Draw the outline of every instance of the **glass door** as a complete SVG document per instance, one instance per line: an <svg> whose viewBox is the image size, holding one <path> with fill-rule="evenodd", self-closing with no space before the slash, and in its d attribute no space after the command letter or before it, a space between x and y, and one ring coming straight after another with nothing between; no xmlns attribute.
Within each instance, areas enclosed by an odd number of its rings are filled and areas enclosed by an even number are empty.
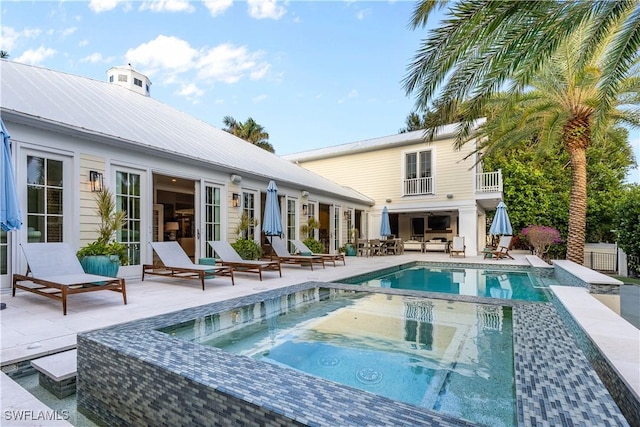
<svg viewBox="0 0 640 427"><path fill-rule="evenodd" d="M128 258L128 265L120 267L118 275L120 276L129 277L140 274L140 267L146 253L146 245L141 244L147 241L147 237L143 232L146 228L146 219L142 195L142 190L144 187L144 174L139 171L117 169L115 172L115 187L114 192L116 204L116 209L127 213L125 225L116 234L116 240L126 246Z"/></svg>
<svg viewBox="0 0 640 427"><path fill-rule="evenodd" d="M203 186L203 193L201 197L201 205L200 212L202 213L201 232L199 233L202 237L200 240L201 253L203 257L212 258L214 255L213 250L207 241L222 240L222 212L221 201L222 187L206 182Z"/></svg>
<svg viewBox="0 0 640 427"><path fill-rule="evenodd" d="M330 253L334 254L339 252L340 244L340 237L342 233L341 224L341 207L337 205L332 205L330 221Z"/></svg>

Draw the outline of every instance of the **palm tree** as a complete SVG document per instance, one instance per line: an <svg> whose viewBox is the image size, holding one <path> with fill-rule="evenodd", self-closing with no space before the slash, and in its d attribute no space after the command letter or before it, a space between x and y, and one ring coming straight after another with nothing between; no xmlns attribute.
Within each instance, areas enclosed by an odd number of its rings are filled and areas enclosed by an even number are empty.
<svg viewBox="0 0 640 427"><path fill-rule="evenodd" d="M603 1L581 2L531 1L512 2L468 0L453 5L446 23L433 31L415 56L404 82L407 93L417 92L417 106L423 110L438 96L441 100L437 113L440 124L449 123L460 113L462 117L456 142L458 149L467 141L474 120L485 113L488 106L495 102L495 94L506 89L501 107L511 112L487 127L497 139L484 145L481 149L497 149L520 138L538 139L545 148L558 141L569 154L572 180L567 247L567 258L582 265L583 260L586 213L586 150L592 137L601 137L612 121L621 119L624 111L615 108L624 93L624 103L638 105L638 76L630 77L638 69L638 48L640 44L640 8L637 1ZM432 11L444 1L422 1L415 10L412 23L414 28L425 25ZM640 125L637 110L627 110L626 118L634 125ZM515 120L514 111L522 111L521 119ZM433 128L425 136L430 139L435 136ZM545 91L554 97L540 98ZM535 136L529 131L539 125Z"/></svg>
<svg viewBox="0 0 640 427"><path fill-rule="evenodd" d="M264 127L258 124L250 116L244 123L236 121L233 117L225 116L223 119L223 123L226 127L224 130L269 152L274 153L275 151L272 145L268 142L269 134L265 131Z"/></svg>
<svg viewBox="0 0 640 427"><path fill-rule="evenodd" d="M0 58L8 58L10 56L8 52L3 50L0 50Z"/></svg>

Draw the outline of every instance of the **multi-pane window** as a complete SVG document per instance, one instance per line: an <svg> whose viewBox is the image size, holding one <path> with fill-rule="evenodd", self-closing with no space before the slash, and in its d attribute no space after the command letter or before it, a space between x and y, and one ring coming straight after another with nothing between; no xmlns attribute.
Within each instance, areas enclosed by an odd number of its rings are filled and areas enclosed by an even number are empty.
<svg viewBox="0 0 640 427"><path fill-rule="evenodd" d="M126 172L118 171L116 174L116 211L123 211L127 212L125 225L117 232L117 240L126 246L130 265L139 265L141 256L140 254L141 248L141 188L140 175Z"/></svg>
<svg viewBox="0 0 640 427"><path fill-rule="evenodd" d="M405 173L406 179L424 178L432 176L432 171L431 150L409 153L406 154Z"/></svg>
<svg viewBox="0 0 640 427"><path fill-rule="evenodd" d="M248 219L250 224L247 232L246 238L253 238L255 232L256 214L255 209L256 211L255 200L256 198L254 193L247 192L243 192L243 200L242 205L243 213L246 213Z"/></svg>
<svg viewBox="0 0 640 427"><path fill-rule="evenodd" d="M29 242L63 242L63 162L59 160L49 159L43 157L27 156L27 222L29 237Z"/></svg>
<svg viewBox="0 0 640 427"><path fill-rule="evenodd" d="M127 75L121 74L119 74L118 77L118 81L121 82L127 82L128 80Z"/></svg>
<svg viewBox="0 0 640 427"><path fill-rule="evenodd" d="M210 241L221 240L222 235L221 230L221 190L219 187L207 186L205 188L204 212L205 241ZM206 257L213 257L213 250L209 244L205 245Z"/></svg>
<svg viewBox="0 0 640 427"><path fill-rule="evenodd" d="M406 156L406 162L405 175L406 179L413 179L417 178L417 153L407 153Z"/></svg>
<svg viewBox="0 0 640 427"><path fill-rule="evenodd" d="M422 150L424 151L411 152L405 154L405 162L404 167L405 173L405 177L403 181L403 195L434 194L432 155L432 150Z"/></svg>
<svg viewBox="0 0 640 427"><path fill-rule="evenodd" d="M134 77L134 85L141 87L142 87L142 80L139 79Z"/></svg>

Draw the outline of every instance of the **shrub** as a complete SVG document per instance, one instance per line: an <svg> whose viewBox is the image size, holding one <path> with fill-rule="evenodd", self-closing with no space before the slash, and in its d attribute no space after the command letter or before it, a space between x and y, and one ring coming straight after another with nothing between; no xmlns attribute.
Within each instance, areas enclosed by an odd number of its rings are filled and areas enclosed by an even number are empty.
<svg viewBox="0 0 640 427"><path fill-rule="evenodd" d="M303 243L313 252L311 253L322 253L324 252L324 248L322 243L317 240L313 238L306 238Z"/></svg>
<svg viewBox="0 0 640 427"><path fill-rule="evenodd" d="M242 258L246 260L256 260L260 258L262 254L262 250L260 246L254 240L246 239L240 239L231 244L231 245Z"/></svg>
<svg viewBox="0 0 640 427"><path fill-rule="evenodd" d="M538 256L542 258L546 256L551 246L562 242L559 231L555 228L541 225L530 225L522 230L522 234L534 249L534 253Z"/></svg>

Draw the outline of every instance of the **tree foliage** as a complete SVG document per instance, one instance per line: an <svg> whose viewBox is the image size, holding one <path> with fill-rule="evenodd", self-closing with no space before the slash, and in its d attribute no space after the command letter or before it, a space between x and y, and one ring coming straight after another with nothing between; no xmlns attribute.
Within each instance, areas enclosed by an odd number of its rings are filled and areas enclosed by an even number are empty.
<svg viewBox="0 0 640 427"><path fill-rule="evenodd" d="M565 242L567 237L568 223L569 198L571 182L567 167L569 156L565 151L544 153L536 150L533 144L522 143L499 151L494 151L484 158L484 170L502 170L504 189L504 200L508 208L510 220L514 230L521 230L531 224L550 224L559 230ZM616 228L618 211L615 202L621 198L624 191L624 179L628 170L634 163L633 155L628 142L628 133L626 129L619 127L610 130L608 139L595 141L587 151L587 170L589 175L587 205L586 240L590 242L615 242L615 237L612 231ZM562 250L563 244L553 250Z"/></svg>
<svg viewBox="0 0 640 427"><path fill-rule="evenodd" d="M640 45L637 21L640 10L637 2L619 2L615 5L597 1L589 2L492 2L469 0L464 2L452 2L447 19L425 41L409 68L410 72L405 81L406 91L417 93L419 107L426 108L438 95L439 105L435 113L440 124L450 123L458 114L462 116L455 144L459 148L468 141L473 131L482 139L475 153L482 155L526 141L537 146L538 152L559 154L561 149L569 154L571 184L567 241L567 258L578 263L583 262L587 209L587 150L594 140L603 138L612 125L625 121L633 126L640 126L640 82L637 65L640 57L636 49L628 50L629 45ZM424 25L431 10L443 2L423 1L415 11L413 26ZM476 132L477 118L488 112L489 120ZM427 139L434 138L439 128L432 128L426 132ZM624 36L633 36L624 47L619 43ZM613 79L610 72L618 73Z"/></svg>
<svg viewBox="0 0 640 427"><path fill-rule="evenodd" d="M275 153L273 146L268 142L269 136L264 127L255 122L253 118L249 117L244 123L236 120L232 117L226 115L223 119L223 124L226 126L223 130L255 145L263 149L272 153Z"/></svg>
<svg viewBox="0 0 640 427"><path fill-rule="evenodd" d="M618 220L616 228L617 240L620 247L627 255L631 255L636 257L640 257L640 185L636 184L628 186L619 198L617 206L618 212Z"/></svg>

